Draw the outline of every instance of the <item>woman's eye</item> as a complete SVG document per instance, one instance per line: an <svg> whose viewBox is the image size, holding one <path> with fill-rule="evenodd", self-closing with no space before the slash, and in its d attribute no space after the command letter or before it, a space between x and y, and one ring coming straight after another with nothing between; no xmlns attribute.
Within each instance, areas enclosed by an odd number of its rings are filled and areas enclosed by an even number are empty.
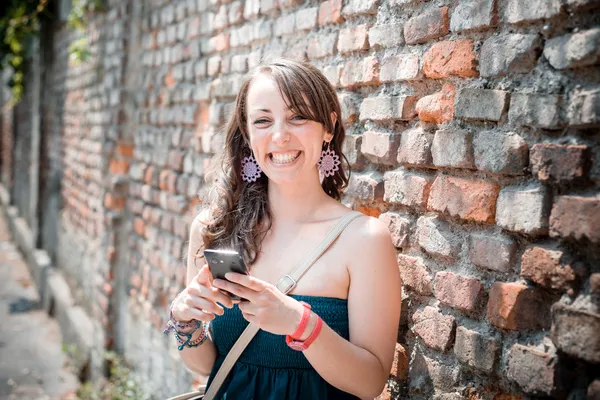
<svg viewBox="0 0 600 400"><path fill-rule="evenodd" d="M269 121L265 119L259 119L254 122L256 124L261 124L268 123Z"/></svg>
<svg viewBox="0 0 600 400"><path fill-rule="evenodd" d="M300 115L296 115L291 119L298 121L302 121L306 120L306 118Z"/></svg>

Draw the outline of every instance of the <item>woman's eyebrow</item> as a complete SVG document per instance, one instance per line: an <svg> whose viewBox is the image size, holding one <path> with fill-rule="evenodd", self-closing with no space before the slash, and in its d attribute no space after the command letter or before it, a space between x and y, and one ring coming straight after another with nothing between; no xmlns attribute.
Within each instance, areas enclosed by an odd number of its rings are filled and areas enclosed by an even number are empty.
<svg viewBox="0 0 600 400"><path fill-rule="evenodd" d="M256 109L252 110L252 112L256 112L260 111L263 112L272 113L270 109L262 108L260 109Z"/></svg>

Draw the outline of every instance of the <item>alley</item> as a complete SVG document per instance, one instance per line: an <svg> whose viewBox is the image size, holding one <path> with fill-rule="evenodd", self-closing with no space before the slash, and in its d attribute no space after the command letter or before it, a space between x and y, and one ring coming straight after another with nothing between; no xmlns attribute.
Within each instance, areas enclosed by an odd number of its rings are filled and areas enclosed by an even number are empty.
<svg viewBox="0 0 600 400"><path fill-rule="evenodd" d="M62 351L60 330L57 322L39 308L39 295L24 260L10 236L6 222L4 210L0 207L0 400L10 400L74 399L78 383L77 379L68 369L68 361Z"/></svg>

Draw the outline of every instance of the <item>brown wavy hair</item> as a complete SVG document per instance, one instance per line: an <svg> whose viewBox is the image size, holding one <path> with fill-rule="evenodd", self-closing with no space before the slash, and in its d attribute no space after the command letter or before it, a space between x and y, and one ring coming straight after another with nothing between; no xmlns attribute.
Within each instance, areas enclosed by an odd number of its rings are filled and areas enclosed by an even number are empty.
<svg viewBox="0 0 600 400"><path fill-rule="evenodd" d="M264 174L255 182L243 182L241 175L241 160L252 153L250 147L247 126L247 95L253 79L260 74L267 74L275 80L287 105L293 112L320 123L330 132L334 134L330 147L344 160L339 170L332 176L324 178L321 186L329 196L337 200L341 198L341 190L348 185L348 177L342 165L349 163L341 151L345 136L340 105L336 92L325 76L315 67L309 64L284 59L258 66L244 81L236 98L235 107L226 126L225 148L222 157L221 168L215 183L215 199L210 208L211 219L204 230L204 248L225 248L237 250L243 257L247 265L252 265L257 259L263 239L271 227L272 222L267 193L268 179ZM337 116L336 121L332 123L331 115L332 111ZM327 146L323 142L323 150Z"/></svg>

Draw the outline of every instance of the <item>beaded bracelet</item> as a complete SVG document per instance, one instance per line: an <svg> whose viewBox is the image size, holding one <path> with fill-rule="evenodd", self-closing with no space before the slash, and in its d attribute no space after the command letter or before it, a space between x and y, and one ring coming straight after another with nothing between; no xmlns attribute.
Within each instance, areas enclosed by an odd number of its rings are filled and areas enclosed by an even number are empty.
<svg viewBox="0 0 600 400"><path fill-rule="evenodd" d="M184 347L193 348L197 347L203 344L208 338L208 323L200 323L200 321L196 321L198 322L197 328L192 331L191 333L187 334L183 334L179 332L175 331L174 335L179 344L178 349L180 352ZM198 338L192 341L191 339L196 330L200 329L200 326L202 326L202 331ZM180 337L185 335L186 339L185 340Z"/></svg>
<svg viewBox="0 0 600 400"><path fill-rule="evenodd" d="M163 331L164 334L168 334L170 331L175 330L179 331L186 330L192 328L196 326L196 321L194 320L189 321L185 322L175 320L173 316L173 305L175 301L179 295L173 300L169 309L169 321L167 322Z"/></svg>

